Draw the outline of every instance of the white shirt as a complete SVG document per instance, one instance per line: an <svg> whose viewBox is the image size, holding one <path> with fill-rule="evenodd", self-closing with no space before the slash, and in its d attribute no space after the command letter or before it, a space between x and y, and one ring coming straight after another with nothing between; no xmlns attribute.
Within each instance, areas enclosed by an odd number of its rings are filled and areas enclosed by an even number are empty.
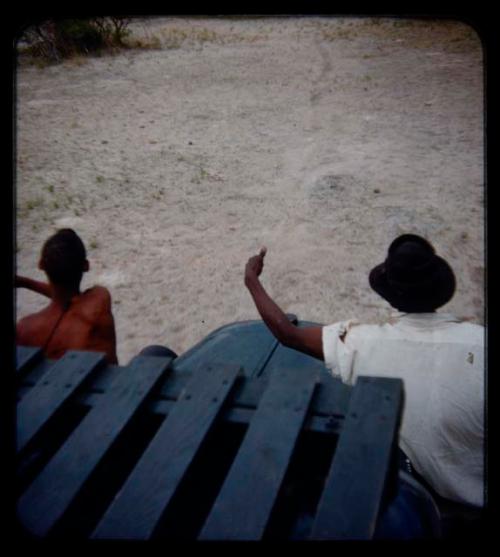
<svg viewBox="0 0 500 557"><path fill-rule="evenodd" d="M352 386L359 375L401 378L404 382L405 402L400 433L400 446L410 459L415 468L442 497L479 506L484 505L484 326L460 321L452 315L435 313L409 314L397 313L384 325L369 325L350 320L323 327L323 347L325 362L331 373ZM344 341L339 338L345 334Z"/></svg>

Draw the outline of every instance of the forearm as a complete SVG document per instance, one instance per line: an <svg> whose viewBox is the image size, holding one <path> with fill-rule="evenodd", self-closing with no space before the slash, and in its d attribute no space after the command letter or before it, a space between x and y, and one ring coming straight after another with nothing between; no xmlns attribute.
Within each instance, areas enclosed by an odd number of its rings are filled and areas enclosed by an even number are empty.
<svg viewBox="0 0 500 557"><path fill-rule="evenodd" d="M296 327L291 323L286 315L276 303L271 298L267 293L261 283L257 276L245 278L245 284L251 295L258 311L263 320L274 335L281 343L287 345L290 341Z"/></svg>
<svg viewBox="0 0 500 557"><path fill-rule="evenodd" d="M50 284L35 280L30 278L17 275L15 279L15 286L18 287L25 288L50 298L52 297L52 290Z"/></svg>

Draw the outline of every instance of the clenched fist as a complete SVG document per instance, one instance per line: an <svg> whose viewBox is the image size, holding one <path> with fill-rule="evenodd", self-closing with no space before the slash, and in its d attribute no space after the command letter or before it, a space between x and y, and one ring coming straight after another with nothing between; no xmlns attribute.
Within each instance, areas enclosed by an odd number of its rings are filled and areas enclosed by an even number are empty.
<svg viewBox="0 0 500 557"><path fill-rule="evenodd" d="M263 269L264 262L264 258L268 248L262 247L258 255L252 256L248 261L245 268L245 284L248 284L248 281L259 277Z"/></svg>

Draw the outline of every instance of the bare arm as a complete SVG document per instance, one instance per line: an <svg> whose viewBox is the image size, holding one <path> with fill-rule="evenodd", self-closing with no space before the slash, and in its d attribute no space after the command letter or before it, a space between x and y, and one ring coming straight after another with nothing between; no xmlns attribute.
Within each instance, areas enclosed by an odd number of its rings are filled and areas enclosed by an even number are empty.
<svg viewBox="0 0 500 557"><path fill-rule="evenodd" d="M22 276L16 275L15 279L14 286L17 287L25 288L45 296L52 299L52 288L49 284Z"/></svg>
<svg viewBox="0 0 500 557"><path fill-rule="evenodd" d="M263 247L258 255L250 258L245 269L245 283L263 320L277 339L286 346L303 352L320 360L324 360L322 341L322 326L299 328L289 321L286 315L267 293L259 280L263 267L263 261L267 250Z"/></svg>

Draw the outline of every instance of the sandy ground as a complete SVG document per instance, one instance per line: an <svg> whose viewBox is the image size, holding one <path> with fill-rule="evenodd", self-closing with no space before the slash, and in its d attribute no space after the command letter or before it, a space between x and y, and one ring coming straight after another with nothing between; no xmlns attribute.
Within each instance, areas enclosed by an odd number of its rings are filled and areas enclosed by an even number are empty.
<svg viewBox="0 0 500 557"><path fill-rule="evenodd" d="M36 264L43 241L59 227L74 227L87 245L91 269L81 287L104 284L112 293L120 363L125 363L145 345L161 342L182 353L220 325L259 317L243 284L244 263L264 244L268 249L262 282L283 309L304 319L325 323L353 317L371 321L387 317L391 307L368 288L367 273L384 258L389 241L402 232L416 232L430 239L455 270L458 282L456 297L443 309L484 324L484 225L483 54L479 37L462 22L308 18L277 19L192 19L170 18L133 21L133 38L150 48L127 50L117 55L74 60L46 67L19 64L17 75L17 273L44 279ZM17 291L17 318L42 308L47 301L32 292Z"/></svg>

